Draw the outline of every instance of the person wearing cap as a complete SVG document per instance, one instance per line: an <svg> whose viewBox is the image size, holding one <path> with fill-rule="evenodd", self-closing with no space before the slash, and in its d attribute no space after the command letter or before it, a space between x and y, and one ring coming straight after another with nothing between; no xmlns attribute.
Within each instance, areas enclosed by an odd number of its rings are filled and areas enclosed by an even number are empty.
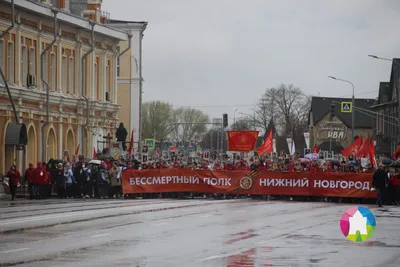
<svg viewBox="0 0 400 267"><path fill-rule="evenodd" d="M20 178L20 174L16 167L16 165L12 165L10 168L10 169L7 174L7 177L9 177L9 184L11 195L11 200L15 200L16 195L16 191Z"/></svg>
<svg viewBox="0 0 400 267"><path fill-rule="evenodd" d="M378 204L380 208L384 202L384 194L387 186L388 176L388 175L384 169L384 167L382 163L381 162L378 166L378 170L373 174L372 185L376 190L377 194L377 204Z"/></svg>
<svg viewBox="0 0 400 267"><path fill-rule="evenodd" d="M34 198L36 199L40 198L42 190L42 182L44 179L44 175L41 162L37 162L37 164L36 168L32 171L32 175L34 184L33 183Z"/></svg>
<svg viewBox="0 0 400 267"><path fill-rule="evenodd" d="M33 163L29 163L29 167L25 170L24 180L28 182L28 190L30 198L31 199L35 198L34 197L33 188L34 181L33 183L33 176L32 174L34 169L33 167Z"/></svg>

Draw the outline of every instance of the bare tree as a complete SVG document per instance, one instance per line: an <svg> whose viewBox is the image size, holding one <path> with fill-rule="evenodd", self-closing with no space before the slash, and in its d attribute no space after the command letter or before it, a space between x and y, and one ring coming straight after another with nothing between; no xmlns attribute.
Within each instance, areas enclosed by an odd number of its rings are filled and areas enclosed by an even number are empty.
<svg viewBox="0 0 400 267"><path fill-rule="evenodd" d="M278 108L278 103L276 99L277 95L277 88L270 88L265 91L261 98L256 104L253 109L255 116L255 120L256 126L264 131L265 135L267 134L269 124L271 120L276 121L280 121L282 114L278 112L279 106ZM278 131L280 126L277 126Z"/></svg>
<svg viewBox="0 0 400 267"><path fill-rule="evenodd" d="M209 117L200 110L195 109L191 108L179 108L174 111L173 122L177 126L173 127L172 135L175 140L186 142L184 141L190 141L201 140L202 137L207 130L207 126L208 125L204 124L209 122Z"/></svg>
<svg viewBox="0 0 400 267"><path fill-rule="evenodd" d="M173 109L171 104L165 102L159 101L153 101L142 104L143 134L144 138L154 138L158 140L164 140L168 137L172 130L171 124L173 121Z"/></svg>
<svg viewBox="0 0 400 267"><path fill-rule="evenodd" d="M304 119L307 118L309 110L310 98L303 93L300 88L296 87L292 84L288 85L281 84L276 91L276 98L275 98L278 107L278 111L281 115L278 121L281 125L284 125L283 132L285 135L289 135L293 134L296 129L299 125L304 123Z"/></svg>
<svg viewBox="0 0 400 267"><path fill-rule="evenodd" d="M257 126L266 132L270 123L271 119L274 123L278 132L284 135L291 135L294 131L305 130L307 125L307 121L310 104L310 98L302 92L299 88L292 85L287 85L281 84L275 88L271 88L266 90L262 97L255 106L254 110L256 117Z"/></svg>
<svg viewBox="0 0 400 267"><path fill-rule="evenodd" d="M254 128L253 124L254 124L253 120L255 119L251 118L239 118L237 119L236 119L235 123L231 125L230 129L233 130L253 130Z"/></svg>

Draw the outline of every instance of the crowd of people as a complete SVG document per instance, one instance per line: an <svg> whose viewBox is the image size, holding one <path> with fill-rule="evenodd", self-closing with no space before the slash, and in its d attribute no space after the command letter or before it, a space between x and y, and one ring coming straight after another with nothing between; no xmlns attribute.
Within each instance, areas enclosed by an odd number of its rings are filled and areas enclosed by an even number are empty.
<svg viewBox="0 0 400 267"><path fill-rule="evenodd" d="M11 199L15 200L18 185L27 186L30 199L44 199L52 196L52 192L56 192L58 198L118 198L122 197L121 172L124 164L116 162L105 161L98 165L89 164L89 162L85 162L81 159L80 161L74 164L62 161L51 160L47 163L38 162L36 166L30 163L28 168L26 169L23 178L14 164L10 169L6 175L9 179Z"/></svg>
<svg viewBox="0 0 400 267"><path fill-rule="evenodd" d="M30 199L42 199L50 197L53 191L60 198L119 198L123 196L121 182L121 174L124 170L133 169L178 168L213 170L247 170L251 171L258 170L292 172L334 172L357 173L370 173L377 190L379 204L399 204L399 169L381 164L377 171L371 164L362 164L360 158L350 162L344 158L338 160L324 159L309 160L305 159L284 157L270 158L262 158L254 157L247 160L239 158L222 160L198 159L187 161L178 158L168 159L156 159L150 162L141 163L135 160L125 161L104 160L99 164L89 164L81 156L79 162L73 164L63 161L51 160L47 163L38 162L35 168L31 163L22 178L15 165L12 166L6 176L10 179L11 198L15 200L17 184L27 184ZM166 197L180 196L183 194L165 194ZM383 183L381 177L385 178Z"/></svg>

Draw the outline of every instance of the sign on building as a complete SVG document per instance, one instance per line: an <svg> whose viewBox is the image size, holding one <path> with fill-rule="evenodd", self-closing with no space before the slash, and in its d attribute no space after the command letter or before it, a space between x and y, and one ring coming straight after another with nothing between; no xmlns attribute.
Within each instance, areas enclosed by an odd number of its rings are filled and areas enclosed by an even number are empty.
<svg viewBox="0 0 400 267"><path fill-rule="evenodd" d="M344 113L352 113L352 102L341 102L341 112Z"/></svg>
<svg viewBox="0 0 400 267"><path fill-rule="evenodd" d="M340 139L345 140L347 137L347 128L342 122L338 121L331 121L333 122L328 122L322 123L318 129L317 134L317 139L322 140L336 139Z"/></svg>
<svg viewBox="0 0 400 267"><path fill-rule="evenodd" d="M155 148L155 139L145 139L145 146L148 146L149 149L154 150Z"/></svg>

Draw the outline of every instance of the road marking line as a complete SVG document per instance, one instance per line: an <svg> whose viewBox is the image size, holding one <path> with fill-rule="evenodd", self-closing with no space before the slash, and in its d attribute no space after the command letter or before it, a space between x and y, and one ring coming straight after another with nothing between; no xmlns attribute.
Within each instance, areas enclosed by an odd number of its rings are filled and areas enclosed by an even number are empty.
<svg viewBox="0 0 400 267"><path fill-rule="evenodd" d="M157 224L154 225L157 226L167 225L167 223L159 223Z"/></svg>
<svg viewBox="0 0 400 267"><path fill-rule="evenodd" d="M91 236L93 238L101 237L105 236L109 236L111 234L100 234Z"/></svg>
<svg viewBox="0 0 400 267"><path fill-rule="evenodd" d="M209 215L205 215L199 216L202 218L208 218L213 216L211 215L207 214Z"/></svg>
<svg viewBox="0 0 400 267"><path fill-rule="evenodd" d="M21 249L17 249L5 251L0 251L0 253L8 253L17 252L21 251L30 250L30 248L19 248Z"/></svg>

